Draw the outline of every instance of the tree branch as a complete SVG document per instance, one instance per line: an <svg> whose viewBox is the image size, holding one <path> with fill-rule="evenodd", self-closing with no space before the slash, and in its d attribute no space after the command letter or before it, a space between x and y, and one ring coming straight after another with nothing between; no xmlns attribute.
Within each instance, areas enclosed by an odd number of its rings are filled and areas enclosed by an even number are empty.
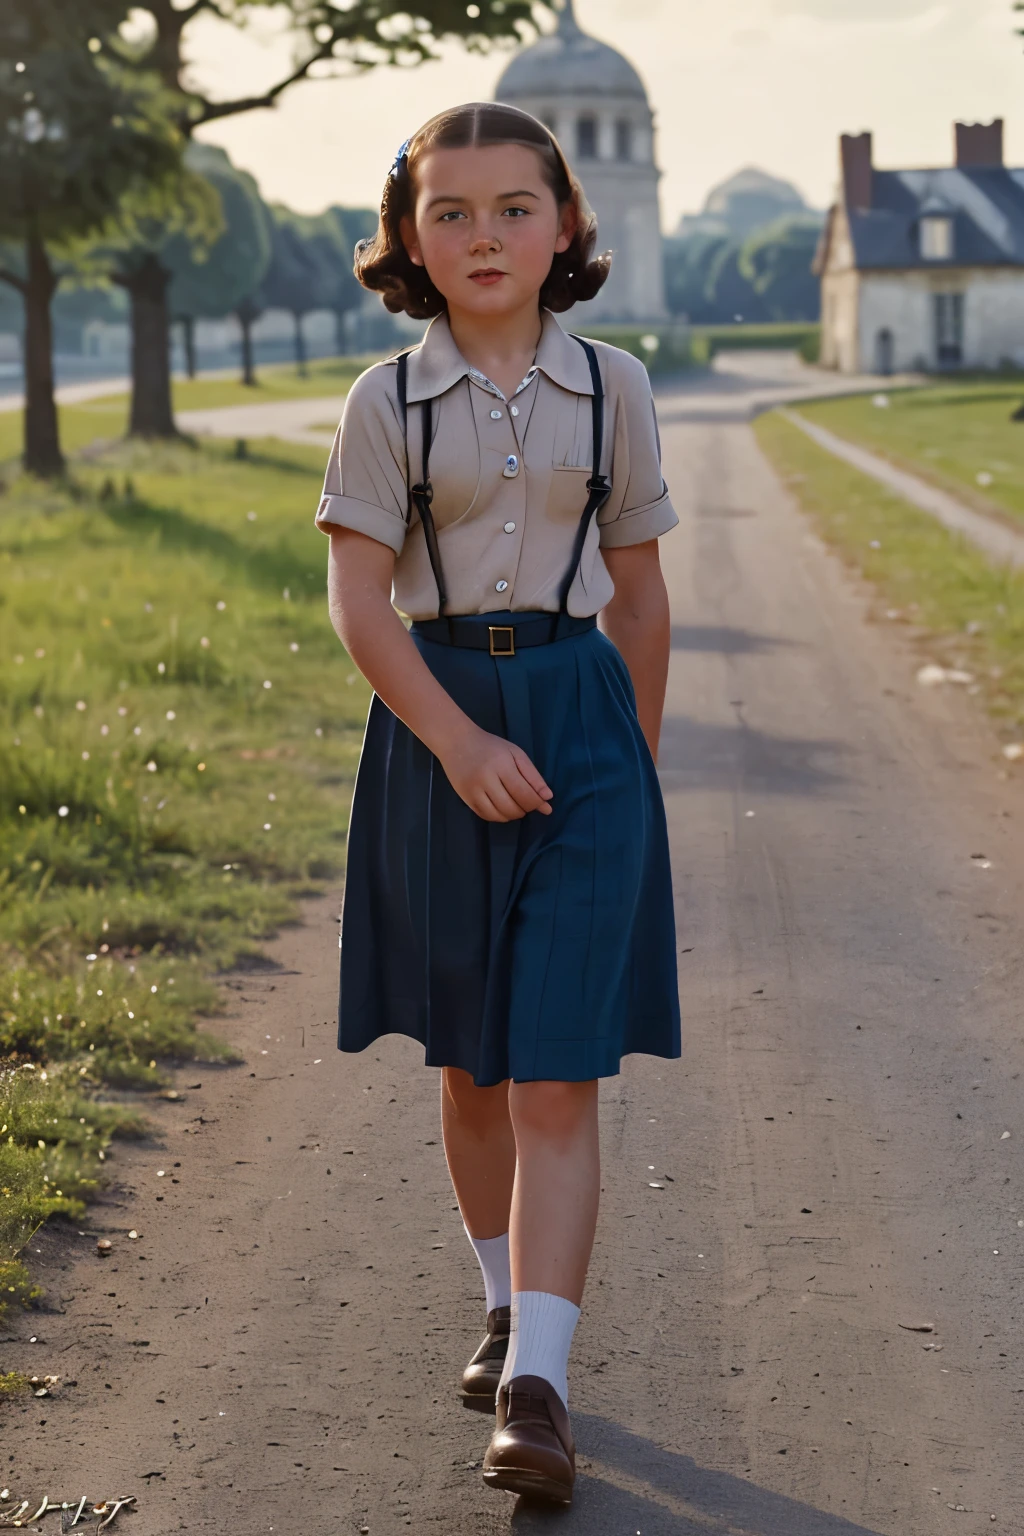
<svg viewBox="0 0 1024 1536"><path fill-rule="evenodd" d="M325 45L288 75L263 94L224 102L211 102L202 96L193 96L201 105L200 116L191 119L189 126L192 130L209 122L255 109L274 107L277 99L289 86L305 78L314 64L331 59L333 55L332 45Z"/></svg>
<svg viewBox="0 0 1024 1536"><path fill-rule="evenodd" d="M14 287L24 295L27 293L28 286L27 281L5 267L0 267L0 281L7 283Z"/></svg>

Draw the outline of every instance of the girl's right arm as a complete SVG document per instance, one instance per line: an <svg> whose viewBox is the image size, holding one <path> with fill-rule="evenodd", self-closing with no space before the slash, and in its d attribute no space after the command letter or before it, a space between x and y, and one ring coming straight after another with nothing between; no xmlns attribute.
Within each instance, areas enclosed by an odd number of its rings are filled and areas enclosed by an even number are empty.
<svg viewBox="0 0 1024 1536"><path fill-rule="evenodd" d="M526 753L511 742L478 728L434 678L392 605L391 595L395 553L388 546L352 529L331 524L328 572L329 609L333 626L352 659L386 705L436 756L457 793L476 814L489 821L508 822L535 810L550 815L552 793Z"/></svg>

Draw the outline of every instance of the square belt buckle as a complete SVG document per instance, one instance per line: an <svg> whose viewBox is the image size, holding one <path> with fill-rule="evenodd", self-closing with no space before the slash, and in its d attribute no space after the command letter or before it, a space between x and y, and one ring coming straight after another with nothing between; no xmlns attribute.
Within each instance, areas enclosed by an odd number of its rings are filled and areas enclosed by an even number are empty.
<svg viewBox="0 0 1024 1536"><path fill-rule="evenodd" d="M488 626L489 640L489 652L492 657L515 656L514 627L510 626ZM500 638L500 643L495 643Z"/></svg>

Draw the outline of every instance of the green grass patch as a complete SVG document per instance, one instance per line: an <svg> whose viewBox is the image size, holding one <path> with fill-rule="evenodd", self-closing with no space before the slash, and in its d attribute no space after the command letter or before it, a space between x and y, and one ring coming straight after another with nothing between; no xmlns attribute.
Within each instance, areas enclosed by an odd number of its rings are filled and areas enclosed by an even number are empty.
<svg viewBox="0 0 1024 1536"><path fill-rule="evenodd" d="M237 1059L204 1023L221 1006L215 973L257 951L263 939L296 916L299 896L320 890L342 870L348 808L369 693L332 633L325 608L326 539L312 526L323 473L323 452L269 442L253 443L245 462L216 442L148 447L127 442L80 453L66 485L12 480L0 498L0 1026L0 1266L16 1266L0 1291L0 1305L30 1301L16 1256L38 1223L56 1212L75 1219L103 1178L104 1149L115 1136L140 1135L144 1123L135 1111L103 1100L104 1091L161 1088L173 1063Z"/></svg>
<svg viewBox="0 0 1024 1536"><path fill-rule="evenodd" d="M692 333L695 360L700 363L709 363L717 353L724 351L758 349L797 351L808 361L817 361L820 338L820 325L812 323L767 322L745 324L694 326Z"/></svg>
<svg viewBox="0 0 1024 1536"><path fill-rule="evenodd" d="M840 435L863 445L987 511L994 508L1024 522L1024 422L1010 419L1024 401L1024 382L990 378L983 380L956 380L937 385L800 405L801 413ZM888 400L885 408L873 404L874 397Z"/></svg>
<svg viewBox="0 0 1024 1536"><path fill-rule="evenodd" d="M323 398L344 395L361 372L378 359L377 353L368 356L320 359L309 362L307 376L301 377L293 365L273 365L258 370L258 385L248 388L235 379L174 380L173 386L174 410L208 409L307 398ZM124 393L114 393L72 406L59 407L61 439L65 453L74 455L98 440L115 441L124 437L128 426L129 396ZM22 448L22 419L19 411L0 412L0 466L20 460Z"/></svg>
<svg viewBox="0 0 1024 1536"><path fill-rule="evenodd" d="M997 567L965 539L820 448L779 414L771 413L758 418L754 429L762 448L826 540L879 590L885 610L928 631L928 657L975 673L977 696L989 709L1006 741L1020 740L1024 731L1024 573Z"/></svg>

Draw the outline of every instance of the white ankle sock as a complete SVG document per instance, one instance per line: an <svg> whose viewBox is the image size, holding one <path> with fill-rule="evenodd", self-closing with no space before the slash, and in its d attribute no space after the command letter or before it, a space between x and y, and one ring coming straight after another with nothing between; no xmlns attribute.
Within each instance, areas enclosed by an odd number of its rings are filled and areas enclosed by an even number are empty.
<svg viewBox="0 0 1024 1536"><path fill-rule="evenodd" d="M479 1262L485 1285L486 1310L489 1314L495 1307L508 1307L511 1302L511 1289L509 1243L509 1233L490 1239L475 1239L466 1228L468 1238L473 1247Z"/></svg>
<svg viewBox="0 0 1024 1536"><path fill-rule="evenodd" d="M546 1292L525 1291L513 1293L511 1301L511 1331L508 1352L499 1387L516 1376L535 1375L549 1382L567 1407L567 1364L574 1331L580 1315L580 1309L565 1298Z"/></svg>

